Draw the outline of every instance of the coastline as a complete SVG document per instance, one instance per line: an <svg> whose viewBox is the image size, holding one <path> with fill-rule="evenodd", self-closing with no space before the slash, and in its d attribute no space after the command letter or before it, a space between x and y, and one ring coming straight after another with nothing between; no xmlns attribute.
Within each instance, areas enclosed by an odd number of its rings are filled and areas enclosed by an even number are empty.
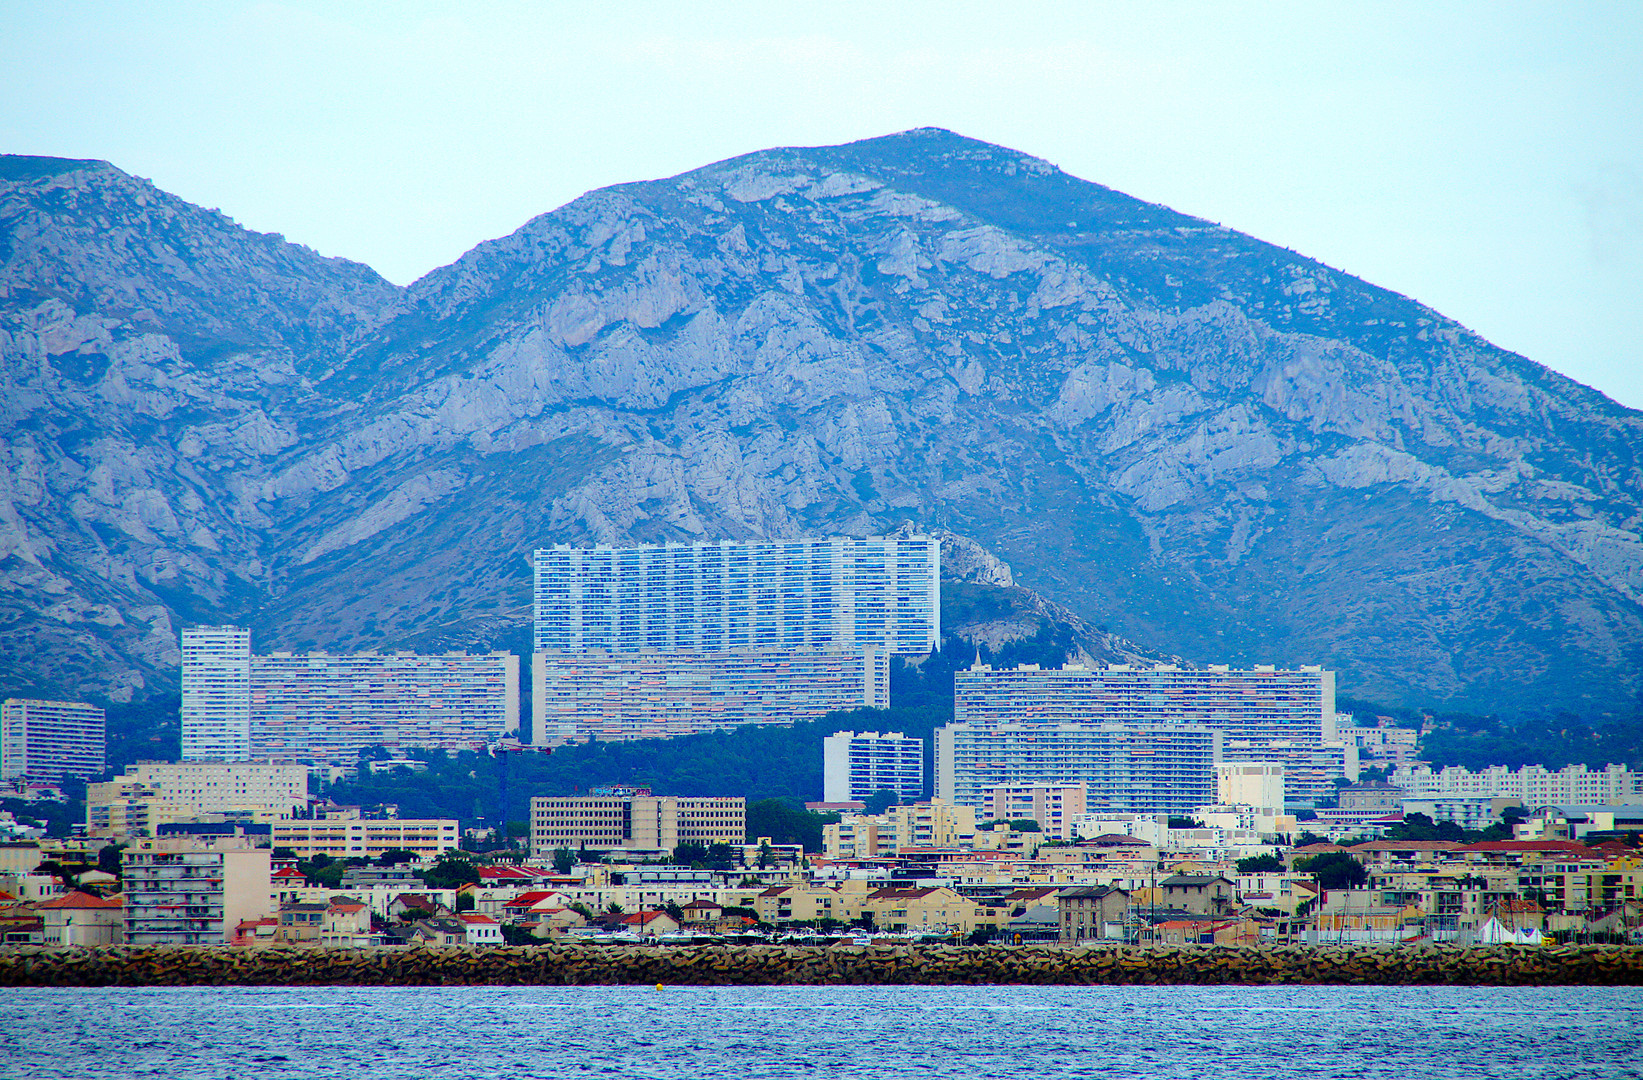
<svg viewBox="0 0 1643 1080"><path fill-rule="evenodd" d="M1382 948L1360 946L1180 947L1058 946L710 946L644 947L543 944L534 946L424 946L364 949L319 947L119 946L68 948L21 946L0 947L0 986L100 987L105 986L292 985L426 986L447 985L794 985L811 984L904 985L987 984L1101 985L1332 984L1379 985L1643 985L1643 946L1588 945L1545 948L1514 946Z"/></svg>

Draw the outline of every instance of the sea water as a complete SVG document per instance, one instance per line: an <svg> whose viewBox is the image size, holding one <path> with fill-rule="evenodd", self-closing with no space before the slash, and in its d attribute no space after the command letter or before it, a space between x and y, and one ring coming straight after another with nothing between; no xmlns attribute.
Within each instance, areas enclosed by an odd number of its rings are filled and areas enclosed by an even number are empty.
<svg viewBox="0 0 1643 1080"><path fill-rule="evenodd" d="M1264 1078L1600 1078L1643 1077L1643 989L1629 988L1311 987L596 987L0 989L0 1078L324 1078L328 1080L469 1077L493 1079L581 1077L700 1078L849 1077L900 1078L1084 1077L1212 1080Z"/></svg>

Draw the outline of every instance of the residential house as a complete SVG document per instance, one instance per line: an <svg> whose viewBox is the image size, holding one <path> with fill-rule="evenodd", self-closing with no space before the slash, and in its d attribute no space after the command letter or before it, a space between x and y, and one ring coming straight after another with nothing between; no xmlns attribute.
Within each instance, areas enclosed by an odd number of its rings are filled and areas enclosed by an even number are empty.
<svg viewBox="0 0 1643 1080"><path fill-rule="evenodd" d="M619 916L620 928L643 937L654 937L680 930L680 924L665 912L652 910L636 912Z"/></svg>
<svg viewBox="0 0 1643 1080"><path fill-rule="evenodd" d="M1063 889L1057 895L1060 941L1073 942L1101 939L1111 935L1107 927L1118 925L1131 905L1131 892L1110 886L1092 886Z"/></svg>
<svg viewBox="0 0 1643 1080"><path fill-rule="evenodd" d="M999 931L1008 917L1007 910L981 905L946 887L899 888L891 887L870 892L863 901L863 914L871 914L875 928L891 932L920 933L952 933L967 934L978 929Z"/></svg>
<svg viewBox="0 0 1643 1080"><path fill-rule="evenodd" d="M70 946L96 946L122 943L124 939L123 903L119 897L102 898L83 892L75 891L34 906L42 922L42 942L47 945Z"/></svg>
<svg viewBox="0 0 1643 1080"><path fill-rule="evenodd" d="M466 912L456 916L466 928L466 945L500 945L505 943L502 931L502 924L490 916L471 912Z"/></svg>
<svg viewBox="0 0 1643 1080"><path fill-rule="evenodd" d="M1235 908L1237 901L1236 883L1220 875L1194 874L1175 874L1158 882L1157 887L1164 906L1171 910L1180 910L1196 915L1226 915Z"/></svg>

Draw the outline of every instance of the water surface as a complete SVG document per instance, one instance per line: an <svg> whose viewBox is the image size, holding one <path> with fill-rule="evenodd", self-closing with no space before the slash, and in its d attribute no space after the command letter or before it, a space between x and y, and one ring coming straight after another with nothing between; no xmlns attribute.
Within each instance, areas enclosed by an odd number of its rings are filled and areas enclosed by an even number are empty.
<svg viewBox="0 0 1643 1080"><path fill-rule="evenodd" d="M599 1077L678 1078L874 1077L899 1078L1085 1077L1212 1080L1264 1078L1614 1078L1643 1077L1643 991L1637 988L880 986L876 987L599 987L0 989L0 1078L324 1078L328 1080L404 1080L441 1077L528 1078Z"/></svg>

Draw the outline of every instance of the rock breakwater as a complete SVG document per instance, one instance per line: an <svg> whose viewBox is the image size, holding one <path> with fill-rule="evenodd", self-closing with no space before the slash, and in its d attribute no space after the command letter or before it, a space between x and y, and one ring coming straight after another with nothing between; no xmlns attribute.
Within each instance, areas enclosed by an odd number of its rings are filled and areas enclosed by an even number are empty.
<svg viewBox="0 0 1643 1080"><path fill-rule="evenodd" d="M698 946L650 947L543 945L514 947L448 946L362 949L301 947L115 946L92 948L14 947L0 950L0 986L356 985L887 984L1276 984L1643 985L1643 946L1400 948L1279 946L1255 948L1198 947L780 946Z"/></svg>

